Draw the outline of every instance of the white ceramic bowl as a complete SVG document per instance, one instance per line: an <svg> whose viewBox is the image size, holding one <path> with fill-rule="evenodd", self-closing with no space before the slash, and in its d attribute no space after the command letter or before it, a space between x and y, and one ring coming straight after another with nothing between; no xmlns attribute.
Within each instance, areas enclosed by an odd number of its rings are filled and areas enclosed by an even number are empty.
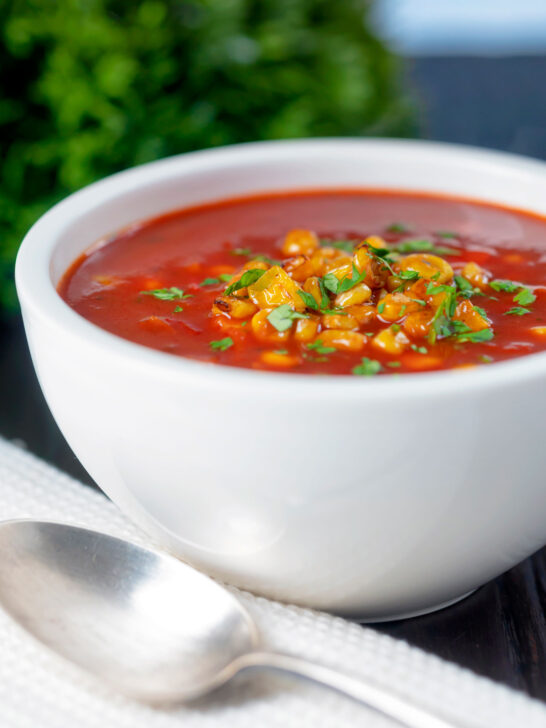
<svg viewBox="0 0 546 728"><path fill-rule="evenodd" d="M546 401L546 354L537 354L473 370L366 380L347 377L319 378L245 370L204 364L155 351L118 338L81 318L56 293L55 286L67 266L94 241L134 221L187 205L259 191L333 187L376 187L440 192L510 205L546 215L546 164L502 154L433 143L378 140L309 140L245 145L178 156L118 174L74 194L44 215L26 236L17 259L16 280L32 357L48 404L71 447L97 483L124 511L168 549L206 571L239 586L273 597L368 619L393 618L426 612L458 599L536 550L546 541L545 453L543 424Z"/></svg>

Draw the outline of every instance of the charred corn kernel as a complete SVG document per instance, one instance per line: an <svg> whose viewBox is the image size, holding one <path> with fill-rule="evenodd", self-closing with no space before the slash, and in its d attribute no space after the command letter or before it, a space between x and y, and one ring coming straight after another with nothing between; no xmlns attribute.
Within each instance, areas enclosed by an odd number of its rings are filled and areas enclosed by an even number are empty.
<svg viewBox="0 0 546 728"><path fill-rule="evenodd" d="M297 292L302 290L299 285L279 266L272 266L256 281L247 287L248 295L253 302L260 308L274 308L284 304L288 304L297 311L301 312L306 308L302 298Z"/></svg>
<svg viewBox="0 0 546 728"><path fill-rule="evenodd" d="M454 274L451 265L443 259L435 255L424 253L414 253L406 256L396 263L394 267L394 271L415 271L422 277L428 280L433 280L438 284L442 284L451 280Z"/></svg>
<svg viewBox="0 0 546 728"><path fill-rule="evenodd" d="M454 319L462 322L473 331L479 331L490 327L490 323L489 320L483 318L474 305L468 300L463 300L456 307L453 317Z"/></svg>
<svg viewBox="0 0 546 728"><path fill-rule="evenodd" d="M538 337L542 338L546 338L546 326L535 326L530 329L533 334Z"/></svg>
<svg viewBox="0 0 546 728"><path fill-rule="evenodd" d="M401 324L404 331L413 338L426 338L430 331L434 317L435 311L427 307L408 315Z"/></svg>
<svg viewBox="0 0 546 728"><path fill-rule="evenodd" d="M290 330L280 332L275 327L271 325L267 318L273 309L271 308L265 308L255 313L251 320L251 329L255 336L261 341L275 343L279 343L288 340L290 334Z"/></svg>
<svg viewBox="0 0 546 728"><path fill-rule="evenodd" d="M485 270L475 262L468 262L463 268L461 272L462 277L464 278L475 287L482 289L486 287L488 283L489 277Z"/></svg>
<svg viewBox="0 0 546 728"><path fill-rule="evenodd" d="M375 335L372 340L372 345L377 349L389 354L397 355L400 354L408 348L410 344L409 340L402 330L394 330L392 326Z"/></svg>
<svg viewBox="0 0 546 728"><path fill-rule="evenodd" d="M311 255L319 246L319 240L315 233L309 230L303 229L295 229L288 232L284 239L281 248L282 255L286 257L298 255Z"/></svg>
<svg viewBox="0 0 546 728"><path fill-rule="evenodd" d="M381 308L380 315L383 320L391 322L397 321L410 313L418 310L420 306L415 300L402 293L389 293L383 296L380 304Z"/></svg>
<svg viewBox="0 0 546 728"><path fill-rule="evenodd" d="M329 329L321 332L316 341L321 343L324 347L332 347L341 351L359 351L363 349L367 341L367 337L363 334L359 332L353 331Z"/></svg>
<svg viewBox="0 0 546 728"><path fill-rule="evenodd" d="M345 308L345 311L356 319L359 325L367 324L375 320L376 316L376 306L371 304L357 305Z"/></svg>
<svg viewBox="0 0 546 728"><path fill-rule="evenodd" d="M365 280L366 284L372 288L378 288L384 285L390 273L389 269L375 256L371 254L367 246L363 244L357 248L353 256L353 262L359 273L366 272Z"/></svg>
<svg viewBox="0 0 546 728"><path fill-rule="evenodd" d="M302 319L297 320L294 333L294 337L297 341L306 343L315 339L318 332L319 325L317 320L310 318Z"/></svg>
<svg viewBox="0 0 546 728"><path fill-rule="evenodd" d="M295 280L299 282L303 282L309 277L315 275L320 267L317 264L316 260L307 256L302 255L286 260L281 267Z"/></svg>
<svg viewBox="0 0 546 728"><path fill-rule="evenodd" d="M318 306L322 305L321 304L322 298L322 293L319 282L319 277L313 276L306 280L303 286L303 290L311 295L312 295Z"/></svg>
<svg viewBox="0 0 546 728"><path fill-rule="evenodd" d="M442 358L436 356L411 352L408 352L403 355L402 360L404 365L410 368L418 370L424 370L436 368L441 366L443 362Z"/></svg>
<svg viewBox="0 0 546 728"><path fill-rule="evenodd" d="M360 283L349 290L337 295L335 299L335 306L344 308L364 303L371 298L372 292L370 288L364 283Z"/></svg>
<svg viewBox="0 0 546 728"><path fill-rule="evenodd" d="M351 330L358 329L359 325L357 319L350 315L325 314L321 318L321 325L326 329Z"/></svg>
<svg viewBox="0 0 546 728"><path fill-rule="evenodd" d="M227 315L233 318L240 319L250 318L257 310L257 306L249 300L242 300L232 296L222 296L215 299L212 311L213 315Z"/></svg>
<svg viewBox="0 0 546 728"><path fill-rule="evenodd" d="M301 363L300 357L286 353L270 350L272 351L266 351L261 354L261 360L264 364L281 368L293 368L297 366Z"/></svg>

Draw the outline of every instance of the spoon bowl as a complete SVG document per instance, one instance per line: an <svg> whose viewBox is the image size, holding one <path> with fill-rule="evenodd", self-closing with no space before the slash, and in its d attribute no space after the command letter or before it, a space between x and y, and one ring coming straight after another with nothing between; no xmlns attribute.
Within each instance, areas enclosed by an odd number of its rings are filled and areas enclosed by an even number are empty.
<svg viewBox="0 0 546 728"><path fill-rule="evenodd" d="M231 594L206 576L172 557L105 534L58 523L23 521L13 521L0 525L0 601L7 612L38 639L59 654L108 682L115 689L138 699L154 703L198 697L223 683L235 672L234 661L257 648L259 636L248 614Z"/></svg>

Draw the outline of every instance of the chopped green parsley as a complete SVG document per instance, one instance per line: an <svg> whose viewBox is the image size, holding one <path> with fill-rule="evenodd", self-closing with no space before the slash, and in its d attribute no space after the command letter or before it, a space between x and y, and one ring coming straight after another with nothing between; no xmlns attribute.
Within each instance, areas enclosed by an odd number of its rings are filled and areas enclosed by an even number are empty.
<svg viewBox="0 0 546 728"><path fill-rule="evenodd" d="M355 366L352 370L353 375L362 376L373 376L379 373L383 369L379 361L370 359L366 357L363 357L359 365Z"/></svg>
<svg viewBox="0 0 546 728"><path fill-rule="evenodd" d="M186 299L192 297L192 294L185 294L182 288L171 287L170 288L166 288L144 291L140 291L140 295L150 295L160 300L169 301Z"/></svg>
<svg viewBox="0 0 546 728"><path fill-rule="evenodd" d="M212 350L225 351L233 345L234 341L229 337L219 340L211 341L209 345Z"/></svg>
<svg viewBox="0 0 546 728"><path fill-rule="evenodd" d="M273 310L268 314L267 319L271 324L275 328L280 332L288 330L292 325L294 320L308 318L308 315L296 312L289 304L282 304Z"/></svg>

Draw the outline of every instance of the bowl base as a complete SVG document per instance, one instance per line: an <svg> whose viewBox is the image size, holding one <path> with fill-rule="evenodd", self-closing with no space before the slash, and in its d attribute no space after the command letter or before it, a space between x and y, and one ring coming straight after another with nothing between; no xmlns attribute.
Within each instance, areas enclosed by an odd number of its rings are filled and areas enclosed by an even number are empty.
<svg viewBox="0 0 546 728"><path fill-rule="evenodd" d="M404 620L426 615L445 609L462 601L477 591L477 588L446 602L430 607L421 610L413 611L386 617L368 617L358 618L355 620L363 624L370 624L384 622L390 622Z"/></svg>

